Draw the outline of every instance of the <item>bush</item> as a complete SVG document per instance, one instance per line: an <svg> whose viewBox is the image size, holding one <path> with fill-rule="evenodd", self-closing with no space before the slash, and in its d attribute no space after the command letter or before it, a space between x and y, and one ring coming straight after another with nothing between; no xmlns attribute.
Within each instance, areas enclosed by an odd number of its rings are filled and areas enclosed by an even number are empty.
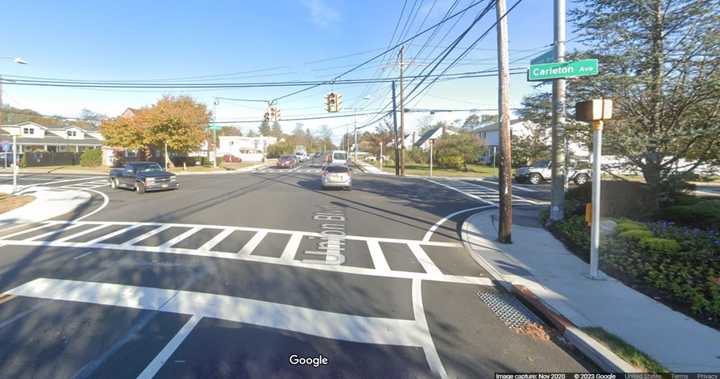
<svg viewBox="0 0 720 379"><path fill-rule="evenodd" d="M656 218L696 227L710 229L720 229L720 200L704 200L686 205L678 205L672 206L662 209L656 214Z"/></svg>
<svg viewBox="0 0 720 379"><path fill-rule="evenodd" d="M622 219L618 221L616 229L618 233L620 233L632 230L648 230L648 228L645 224L630 220L626 219Z"/></svg>
<svg viewBox="0 0 720 379"><path fill-rule="evenodd" d="M639 241L646 238L650 238L654 237L653 233L649 230L637 229L633 229L618 233L618 237L625 240L635 241Z"/></svg>
<svg viewBox="0 0 720 379"><path fill-rule="evenodd" d="M406 157L408 161L413 163L424 164L429 163L429 153L417 147L413 147L411 150L407 151Z"/></svg>
<svg viewBox="0 0 720 379"><path fill-rule="evenodd" d="M640 247L647 250L658 253L676 253L681 250L681 246L677 241L670 239L650 237L640 240Z"/></svg>
<svg viewBox="0 0 720 379"><path fill-rule="evenodd" d="M86 167L99 167L102 163L102 151L99 149L91 149L83 152L80 157L80 165Z"/></svg>
<svg viewBox="0 0 720 379"><path fill-rule="evenodd" d="M465 163L464 158L460 155L444 155L438 158L438 166L442 168L459 169L463 168Z"/></svg>
<svg viewBox="0 0 720 379"><path fill-rule="evenodd" d="M585 221L584 216L580 215L568 217L561 221L551 224L550 228L570 249L587 262L589 260L590 238L590 229Z"/></svg>

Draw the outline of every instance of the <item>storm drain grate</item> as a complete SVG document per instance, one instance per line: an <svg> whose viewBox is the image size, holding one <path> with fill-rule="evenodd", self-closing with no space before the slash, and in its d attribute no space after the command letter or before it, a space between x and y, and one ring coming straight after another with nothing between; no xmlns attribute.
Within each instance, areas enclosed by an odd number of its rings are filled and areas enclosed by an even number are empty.
<svg viewBox="0 0 720 379"><path fill-rule="evenodd" d="M531 323L541 324L540 319L532 313L518 300L509 294L500 292L485 290L481 290L477 292L478 297L495 313L498 318L511 328L521 328Z"/></svg>

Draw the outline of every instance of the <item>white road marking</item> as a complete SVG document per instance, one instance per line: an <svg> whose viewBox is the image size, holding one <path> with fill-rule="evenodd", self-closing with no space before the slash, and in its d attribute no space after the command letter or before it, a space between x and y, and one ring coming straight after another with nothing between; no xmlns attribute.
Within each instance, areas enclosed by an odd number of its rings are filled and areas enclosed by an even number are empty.
<svg viewBox="0 0 720 379"><path fill-rule="evenodd" d="M280 259L287 261L293 261L296 254L300 244L303 237L302 233L295 233L291 235L291 236L283 251Z"/></svg>
<svg viewBox="0 0 720 379"><path fill-rule="evenodd" d="M44 186L53 184L57 184L70 182L81 181L94 180L100 178L97 176L94 176L90 177L85 177L81 178L67 179L48 182L40 183L35 184L34 186Z"/></svg>
<svg viewBox="0 0 720 379"><path fill-rule="evenodd" d="M137 237L122 243L123 246L126 246L133 245L146 239L150 237L160 233L170 228L172 226L164 225L149 231Z"/></svg>
<svg viewBox="0 0 720 379"><path fill-rule="evenodd" d="M85 243L89 245L95 244L101 241L109 239L123 234L142 226L141 224L135 224L137 225L132 225L118 230L114 232L101 236L86 242Z"/></svg>
<svg viewBox="0 0 720 379"><path fill-rule="evenodd" d="M193 315L280 329L326 338L356 342L389 345L424 347L432 341L427 329L414 320L357 316L252 299L207 293L106 283L44 278L38 278L6 292L13 295L53 300L69 301Z"/></svg>
<svg viewBox="0 0 720 379"><path fill-rule="evenodd" d="M174 336L169 342L137 377L139 379L149 379L153 378L185 339L193 330L202 318L203 316L193 315Z"/></svg>
<svg viewBox="0 0 720 379"><path fill-rule="evenodd" d="M81 259L82 258L91 254L95 252L94 250L91 250L87 252L73 258L73 260Z"/></svg>
<svg viewBox="0 0 720 379"><path fill-rule="evenodd" d="M374 240L368 240L367 243L368 247L372 260L374 266L376 270L383 272L389 272L391 271L387 261L383 253L378 241Z"/></svg>
<svg viewBox="0 0 720 379"><path fill-rule="evenodd" d="M95 210L73 220L74 221L80 221L93 215L99 212L106 207L109 203L109 198L105 193L93 189L89 189L85 188L84 191L92 192L101 195L103 198L103 204Z"/></svg>
<svg viewBox="0 0 720 379"><path fill-rule="evenodd" d="M203 251L209 251L211 250L231 234L233 233L233 229L224 229L214 237L198 248L198 250Z"/></svg>
<svg viewBox="0 0 720 379"><path fill-rule="evenodd" d="M203 228L197 227L192 227L192 228L185 232L160 245L160 247L165 248L170 248L174 245L180 242L201 230Z"/></svg>
<svg viewBox="0 0 720 379"><path fill-rule="evenodd" d="M484 199L478 196L470 194L456 188L450 186L430 179L425 178L423 179L430 182L441 186L455 191L460 193L466 196L470 197L487 204L492 205L496 205L492 202Z"/></svg>
<svg viewBox="0 0 720 379"><path fill-rule="evenodd" d="M83 225L80 224L69 224L59 229L55 230L45 233L29 238L25 239L29 241L40 240L46 237L65 232L65 231L73 229Z"/></svg>
<svg viewBox="0 0 720 379"><path fill-rule="evenodd" d="M497 206L499 202L499 191L479 184L472 184L465 182L458 183L455 185L450 185L426 178L422 178L427 181L444 187L450 189L477 200L484 202L488 204ZM537 205L545 205L549 204L547 201L535 200L522 197L514 194L512 197L513 202L526 203Z"/></svg>
<svg viewBox="0 0 720 379"><path fill-rule="evenodd" d="M265 237L268 233L265 231L258 231L238 252L239 255L250 255L261 242Z"/></svg>
<svg viewBox="0 0 720 379"><path fill-rule="evenodd" d="M28 229L27 229L17 232L1 237L3 239L12 238L16 236L42 229L54 224L45 223L41 225L40 226Z"/></svg>
<svg viewBox="0 0 720 379"><path fill-rule="evenodd" d="M453 217L460 214L472 211L486 209L494 208L494 206L481 206L479 207L475 207L462 210L454 212L445 217L433 225L424 236L422 241L427 242L431 240L432 235L438 228L441 225Z"/></svg>
<svg viewBox="0 0 720 379"><path fill-rule="evenodd" d="M422 281L418 280L412 280L412 300L414 316L416 322L419 327L423 329L426 334L430 336L429 328L424 309L422 298ZM447 378L447 374L433 341L431 336L427 341L423 348L428 364L432 372L442 378Z"/></svg>
<svg viewBox="0 0 720 379"><path fill-rule="evenodd" d="M63 242L79 237L83 235L89 234L101 229L108 227L111 224L103 224L96 226L78 233L55 240L58 242ZM86 224L78 224L81 225L88 225Z"/></svg>
<svg viewBox="0 0 720 379"><path fill-rule="evenodd" d="M408 245L410 249L416 258L423 268L426 273L433 275L443 275L441 271L434 263L427 254L418 243L410 243Z"/></svg>

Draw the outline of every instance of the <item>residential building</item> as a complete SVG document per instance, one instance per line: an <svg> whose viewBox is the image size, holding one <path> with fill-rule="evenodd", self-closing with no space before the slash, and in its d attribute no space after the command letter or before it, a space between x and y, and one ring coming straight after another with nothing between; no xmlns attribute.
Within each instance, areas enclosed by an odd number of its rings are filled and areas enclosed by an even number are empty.
<svg viewBox="0 0 720 379"><path fill-rule="evenodd" d="M278 138L270 136L251 137L235 136L219 136L218 156L231 155L241 159L246 162L261 162L264 158L267 147L276 143Z"/></svg>
<svg viewBox="0 0 720 379"><path fill-rule="evenodd" d="M3 133L0 133L0 143L5 147L7 143L11 143L13 134L17 135L17 151L20 156L26 152L40 151L55 152L80 152L90 149L97 149L101 147L103 143L102 137L99 133L93 132L87 130L73 125L51 126L43 125L31 121L27 121L12 125L4 125L0 126Z"/></svg>
<svg viewBox="0 0 720 379"><path fill-rule="evenodd" d="M429 130L422 134L419 139L414 142L413 146L420 148L424 150L428 150L430 146L431 140L436 140L440 138L445 135L453 135L458 133L444 126L440 126Z"/></svg>

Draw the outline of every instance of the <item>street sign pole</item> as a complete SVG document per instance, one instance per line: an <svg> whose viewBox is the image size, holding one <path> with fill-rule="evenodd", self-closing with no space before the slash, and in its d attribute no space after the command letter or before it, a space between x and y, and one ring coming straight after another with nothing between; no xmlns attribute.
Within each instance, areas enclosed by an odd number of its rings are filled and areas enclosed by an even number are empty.
<svg viewBox="0 0 720 379"><path fill-rule="evenodd" d="M17 160L17 138L16 134L13 134L12 154L13 158L12 160L13 174L13 182L12 193L15 193L17 189L17 175L18 171Z"/></svg>
<svg viewBox="0 0 720 379"><path fill-rule="evenodd" d="M590 277L593 279L599 279L599 260L600 220L601 168L602 140L602 136L603 120L597 120L593 122L593 153L592 176L592 206L591 229L591 243L590 266Z"/></svg>
<svg viewBox="0 0 720 379"><path fill-rule="evenodd" d="M430 156L429 165L430 171L429 176L432 177L433 175L433 150L434 140L432 139L429 140L430 146Z"/></svg>
<svg viewBox="0 0 720 379"><path fill-rule="evenodd" d="M565 143L565 132L564 128L565 118L565 78L558 78L553 80L552 91L552 125L551 148L552 159L551 172L552 183L551 196L550 218L553 222L563 220L564 214L565 179L566 174ZM559 63L564 63L565 59L565 20L566 4L565 0L554 0L554 33L555 61Z"/></svg>

